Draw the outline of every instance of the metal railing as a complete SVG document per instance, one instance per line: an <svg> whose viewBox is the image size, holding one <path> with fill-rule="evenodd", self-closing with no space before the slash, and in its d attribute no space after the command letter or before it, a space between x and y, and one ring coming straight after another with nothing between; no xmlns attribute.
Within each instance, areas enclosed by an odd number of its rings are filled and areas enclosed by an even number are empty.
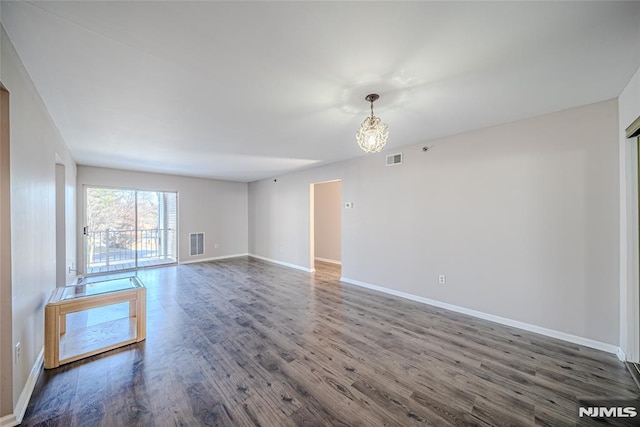
<svg viewBox="0 0 640 427"><path fill-rule="evenodd" d="M108 230L88 231L87 236L87 267L104 266L108 267L113 264L131 263L137 261L163 260L175 258L175 229L160 229L123 230Z"/></svg>

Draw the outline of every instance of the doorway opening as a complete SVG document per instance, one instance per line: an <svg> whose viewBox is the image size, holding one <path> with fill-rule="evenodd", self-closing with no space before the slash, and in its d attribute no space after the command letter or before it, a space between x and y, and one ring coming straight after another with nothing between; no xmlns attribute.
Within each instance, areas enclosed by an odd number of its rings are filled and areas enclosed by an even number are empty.
<svg viewBox="0 0 640 427"><path fill-rule="evenodd" d="M342 180L333 180L311 184L310 195L311 193L310 226L311 231L310 240L310 264L312 272L321 270L326 273L340 276L342 263Z"/></svg>
<svg viewBox="0 0 640 427"><path fill-rule="evenodd" d="M10 168L9 93L1 83L0 86L0 370L2 374L0 378L0 419L13 412L13 350L12 319L12 292L11 245Z"/></svg>
<svg viewBox="0 0 640 427"><path fill-rule="evenodd" d="M628 209L628 242L627 247L629 248L627 266L627 287L625 296L627 313L625 320L627 324L621 326L626 332L627 343L626 356L630 369L636 380L640 385L640 327L640 219L640 116L634 122L625 129L626 137L633 140L631 147L631 153L635 152L634 161L631 168L632 177L635 182L630 186L635 190L627 193L632 195Z"/></svg>
<svg viewBox="0 0 640 427"><path fill-rule="evenodd" d="M85 187L85 226L83 231L85 243L85 270L87 275L177 263L177 193L97 187Z"/></svg>

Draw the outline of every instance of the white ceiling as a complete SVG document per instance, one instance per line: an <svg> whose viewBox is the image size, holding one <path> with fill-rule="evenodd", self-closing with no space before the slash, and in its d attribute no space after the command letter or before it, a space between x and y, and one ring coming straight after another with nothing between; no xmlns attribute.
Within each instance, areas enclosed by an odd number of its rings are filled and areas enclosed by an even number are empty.
<svg viewBox="0 0 640 427"><path fill-rule="evenodd" d="M246 181L279 175L294 170L364 155L355 143L355 133L370 108L364 97L371 92L381 93L374 110L389 126L389 149L427 140L617 97L640 64L640 2L291 2L19 1L1 2L3 25L78 164Z"/></svg>

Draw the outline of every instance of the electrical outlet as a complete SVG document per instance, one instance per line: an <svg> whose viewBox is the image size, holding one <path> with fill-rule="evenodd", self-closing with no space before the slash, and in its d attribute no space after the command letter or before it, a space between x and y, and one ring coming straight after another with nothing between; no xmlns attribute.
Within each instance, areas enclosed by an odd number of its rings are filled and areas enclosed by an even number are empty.
<svg viewBox="0 0 640 427"><path fill-rule="evenodd" d="M217 243L215 243L214 246L215 249L218 249L219 248L219 244Z"/></svg>
<svg viewBox="0 0 640 427"><path fill-rule="evenodd" d="M441 274L438 278L439 284L446 284L446 276Z"/></svg>
<svg viewBox="0 0 640 427"><path fill-rule="evenodd" d="M21 344L19 341L15 346L15 362L16 364L19 362L21 355Z"/></svg>

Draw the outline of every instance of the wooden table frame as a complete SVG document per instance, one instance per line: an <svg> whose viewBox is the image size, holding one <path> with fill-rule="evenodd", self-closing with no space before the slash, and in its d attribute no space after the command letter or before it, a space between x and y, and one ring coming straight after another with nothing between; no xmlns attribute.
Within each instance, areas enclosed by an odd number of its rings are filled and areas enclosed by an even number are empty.
<svg viewBox="0 0 640 427"><path fill-rule="evenodd" d="M106 351L144 340L146 336L146 289L142 284L140 287L87 296L65 300L61 299L65 288L57 288L53 293L48 303L45 307L45 344L44 365L45 369L49 369ZM66 315L72 313L129 301L129 322L132 327L135 321L135 337L126 339L120 342L89 351L67 357L60 361L60 343L66 332Z"/></svg>

